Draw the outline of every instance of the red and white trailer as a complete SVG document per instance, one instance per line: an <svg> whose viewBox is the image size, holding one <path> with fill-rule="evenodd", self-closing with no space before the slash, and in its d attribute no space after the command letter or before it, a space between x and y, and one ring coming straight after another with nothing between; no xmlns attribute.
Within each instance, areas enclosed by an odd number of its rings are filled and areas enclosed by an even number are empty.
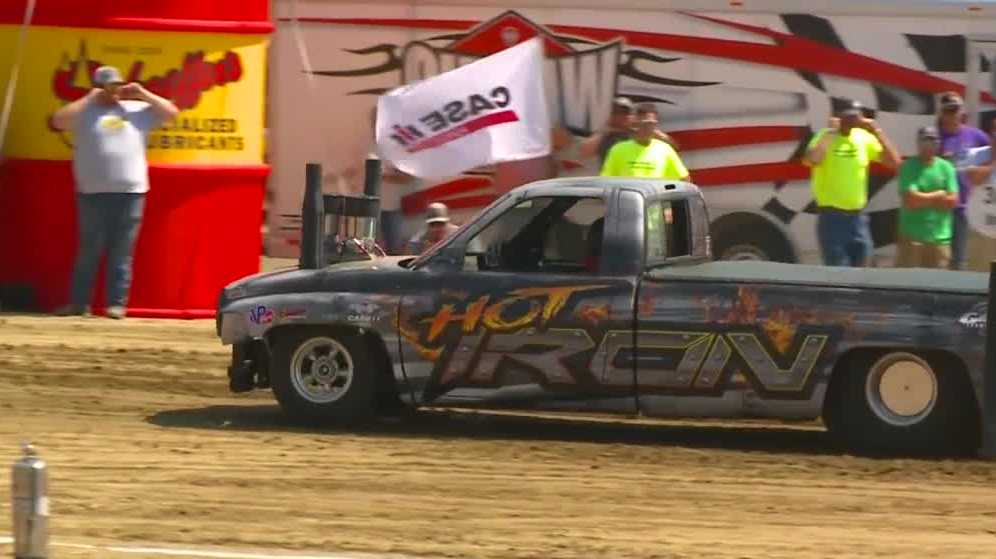
<svg viewBox="0 0 996 559"><path fill-rule="evenodd" d="M871 109L905 156L914 153L914 130L935 120L937 94L951 89L966 94L972 123L988 127L996 109L990 72L996 44L985 37L996 22L996 2L898 0L811 2L732 0L628 0L610 5L592 0L523 0L517 5L485 0L438 0L365 4L332 0L275 0L273 10L276 23L269 78L270 159L274 170L270 178L267 250L272 255L295 255L305 161L322 162L327 191L360 191L363 159L372 147L372 111L379 93L453 68L536 35L545 36L549 60L544 77L550 105L559 126L574 136L555 153L560 176L597 173L596 162L578 158L577 140L604 125L614 95L655 102L661 111L664 129L676 139L694 182L703 188L711 209L714 254L724 258L758 258L813 263L818 257L808 171L798 159L812 133L828 124L835 98L856 98ZM428 202L445 201L463 219L507 188L500 169L481 169L441 181L407 181L401 202L410 233ZM871 220L878 263L887 266L894 246L897 194L891 174L876 168L869 186Z"/></svg>

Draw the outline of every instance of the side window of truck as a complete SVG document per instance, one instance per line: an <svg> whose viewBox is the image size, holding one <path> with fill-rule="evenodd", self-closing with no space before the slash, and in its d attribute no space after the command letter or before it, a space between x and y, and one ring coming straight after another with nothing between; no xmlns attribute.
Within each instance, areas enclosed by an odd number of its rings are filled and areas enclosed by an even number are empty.
<svg viewBox="0 0 996 559"><path fill-rule="evenodd" d="M647 204L645 247L645 256L648 263L659 263L667 259L672 258L691 255L691 234L688 203L684 199L674 201L655 201Z"/></svg>
<svg viewBox="0 0 996 559"><path fill-rule="evenodd" d="M470 241L464 259L464 269L470 271L490 271L556 273L581 273L596 271L601 249L601 225L604 221L605 205L603 199L565 196L532 198L521 202L494 220Z"/></svg>

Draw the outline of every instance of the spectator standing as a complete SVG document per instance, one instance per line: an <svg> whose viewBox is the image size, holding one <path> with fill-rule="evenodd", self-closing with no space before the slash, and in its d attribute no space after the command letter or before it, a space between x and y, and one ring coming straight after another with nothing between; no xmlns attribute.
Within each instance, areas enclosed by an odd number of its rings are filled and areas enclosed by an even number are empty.
<svg viewBox="0 0 996 559"><path fill-rule="evenodd" d="M917 136L918 156L907 159L899 168L899 191L900 197L899 224L899 237L896 260L896 267L946 268L950 265L953 221L953 209L958 205L959 189L955 166L939 156L940 134L934 126L920 128Z"/></svg>
<svg viewBox="0 0 996 559"><path fill-rule="evenodd" d="M872 250L872 242L866 213L868 172L871 162L880 161L892 170L899 166L901 159L896 149L874 120L863 117L863 107L858 101L848 101L838 114L839 124L837 129L823 129L813 136L804 155L804 162L811 167L811 183L818 210L817 235L825 264L832 266L866 266Z"/></svg>
<svg viewBox="0 0 996 559"><path fill-rule="evenodd" d="M579 147L579 154L581 158L587 158L597 155L600 168L604 163L608 151L617 143L631 138L634 131L634 120L635 106L628 97L616 97L613 101L610 117L605 129L592 135L583 141ZM678 149L677 142L658 128L655 131L655 137L669 144L676 150Z"/></svg>
<svg viewBox="0 0 996 559"><path fill-rule="evenodd" d="M426 227L409 241L409 254L420 255L427 251L438 243L444 240L459 228L451 223L448 214L448 209L445 204L436 202L428 205L425 219Z"/></svg>
<svg viewBox="0 0 996 559"><path fill-rule="evenodd" d="M605 128L589 137L580 143L579 154L582 158L588 158L597 155L601 167L608 152L616 143L629 139L633 132L633 123L635 107L631 100L625 97L616 97L613 101L609 120Z"/></svg>
<svg viewBox="0 0 996 559"><path fill-rule="evenodd" d="M977 168L969 160L970 150L991 145L988 136L980 129L964 124L965 116L963 99L956 92L945 92L939 98L940 111L938 117L938 126L941 136L940 154L947 160L955 165L958 172L958 204L954 210L953 235L951 245L950 268L958 270L964 267L969 227L965 213L965 208L972 186L968 176L978 172Z"/></svg>
<svg viewBox="0 0 996 559"><path fill-rule="evenodd" d="M688 180L689 173L674 148L663 140L658 139L659 121L656 108L649 103L637 107L635 129L631 139L618 142L609 150L601 169L601 176L658 178L674 180Z"/></svg>
<svg viewBox="0 0 996 559"><path fill-rule="evenodd" d="M149 188L148 169L145 152L148 133L162 123L175 117L179 111L171 101L150 92L138 83L125 83L115 67L101 66L93 74L94 89L83 97L59 109L51 119L55 129L72 131L74 141L73 162L79 231L79 247L71 281L70 302L56 311L60 316L89 314L93 278L102 253L107 250L107 316L116 319L124 318L132 276L132 255L144 210L145 196Z"/></svg>

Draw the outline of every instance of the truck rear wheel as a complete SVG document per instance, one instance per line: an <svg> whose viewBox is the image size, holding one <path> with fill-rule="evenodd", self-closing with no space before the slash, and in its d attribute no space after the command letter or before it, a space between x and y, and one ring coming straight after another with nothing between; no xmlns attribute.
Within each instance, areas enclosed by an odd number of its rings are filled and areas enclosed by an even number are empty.
<svg viewBox="0 0 996 559"><path fill-rule="evenodd" d="M845 376L833 383L830 406L835 406L826 412L832 420L826 423L835 436L850 448L868 452L896 452L912 454L945 454L970 452L977 443L974 398L968 380L962 372L939 358L903 351L884 351L860 354L849 360L838 373Z"/></svg>
<svg viewBox="0 0 996 559"><path fill-rule="evenodd" d="M373 415L374 377L366 346L358 335L346 332L314 328L296 329L276 337L274 341L272 367L270 372L273 391L282 409L288 416L297 421L322 424L363 420Z"/></svg>

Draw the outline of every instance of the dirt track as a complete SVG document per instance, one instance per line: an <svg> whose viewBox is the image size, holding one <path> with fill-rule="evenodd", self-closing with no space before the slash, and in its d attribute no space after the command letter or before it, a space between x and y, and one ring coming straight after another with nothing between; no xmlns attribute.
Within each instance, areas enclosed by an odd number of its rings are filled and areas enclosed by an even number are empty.
<svg viewBox="0 0 996 559"><path fill-rule="evenodd" d="M834 454L819 427L754 423L747 426L694 423L575 421L435 412L352 431L307 431L287 426L267 393L239 398L228 395L224 370L228 355L213 336L213 323L0 316L0 536L10 527L8 471L23 437L35 439L52 470L53 539L76 542L167 543L253 548L384 552L451 557L521 558L782 557L984 557L996 550L996 463L973 461L874 460ZM54 557L106 557L110 554L64 549Z"/></svg>

